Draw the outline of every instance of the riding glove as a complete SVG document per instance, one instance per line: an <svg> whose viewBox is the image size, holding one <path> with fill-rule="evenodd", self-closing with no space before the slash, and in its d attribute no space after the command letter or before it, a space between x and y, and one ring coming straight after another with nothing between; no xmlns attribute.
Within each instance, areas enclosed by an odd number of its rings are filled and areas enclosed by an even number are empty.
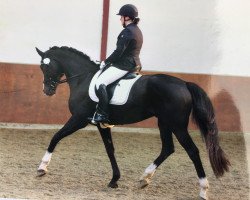
<svg viewBox="0 0 250 200"><path fill-rule="evenodd" d="M100 69L103 69L106 65L104 61L103 60L100 64Z"/></svg>

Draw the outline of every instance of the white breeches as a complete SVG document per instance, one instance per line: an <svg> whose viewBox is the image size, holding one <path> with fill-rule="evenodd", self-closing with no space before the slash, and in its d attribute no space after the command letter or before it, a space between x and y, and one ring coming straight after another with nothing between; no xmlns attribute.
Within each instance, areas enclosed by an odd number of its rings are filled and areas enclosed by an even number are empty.
<svg viewBox="0 0 250 200"><path fill-rule="evenodd" d="M110 67L101 74L98 78L96 82L96 88L99 89L99 86L102 84L106 85L106 86L112 83L122 77L126 74L128 73L128 71L122 70L117 68L113 66Z"/></svg>

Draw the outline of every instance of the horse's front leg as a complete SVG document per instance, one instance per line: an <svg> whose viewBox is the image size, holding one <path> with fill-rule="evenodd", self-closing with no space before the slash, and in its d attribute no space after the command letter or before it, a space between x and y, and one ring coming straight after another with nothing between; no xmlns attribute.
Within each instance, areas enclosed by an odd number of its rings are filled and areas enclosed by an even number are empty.
<svg viewBox="0 0 250 200"><path fill-rule="evenodd" d="M114 153L114 148L112 140L111 132L110 128L104 128L106 129L101 128L98 124L98 129L100 133L106 149L108 156L110 160L113 172L113 176L109 184L108 183L108 187L115 188L119 187L118 186L117 182L120 178L120 171L118 166L116 160Z"/></svg>
<svg viewBox="0 0 250 200"><path fill-rule="evenodd" d="M87 126L88 122L87 120L85 121L82 115L72 115L72 116L68 121L53 137L45 154L42 159L37 171L38 175L38 176L42 176L46 174L47 172L47 167L51 159L52 155L53 152L56 146L59 142L59 141L65 137L86 126Z"/></svg>

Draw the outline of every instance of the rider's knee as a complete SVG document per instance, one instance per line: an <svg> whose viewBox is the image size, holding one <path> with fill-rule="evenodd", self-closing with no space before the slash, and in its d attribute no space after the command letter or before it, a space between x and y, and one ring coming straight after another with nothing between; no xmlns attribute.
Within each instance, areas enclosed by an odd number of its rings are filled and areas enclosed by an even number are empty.
<svg viewBox="0 0 250 200"><path fill-rule="evenodd" d="M106 84L101 81L97 80L96 83L96 87L97 91L101 86L101 88L105 88L106 90Z"/></svg>
<svg viewBox="0 0 250 200"><path fill-rule="evenodd" d="M106 85L102 83L102 84L99 85L99 88L102 89L106 89L107 86Z"/></svg>
<svg viewBox="0 0 250 200"><path fill-rule="evenodd" d="M96 80L98 81L96 83L96 87L97 91L101 86L102 88L107 85L105 84L101 81Z"/></svg>

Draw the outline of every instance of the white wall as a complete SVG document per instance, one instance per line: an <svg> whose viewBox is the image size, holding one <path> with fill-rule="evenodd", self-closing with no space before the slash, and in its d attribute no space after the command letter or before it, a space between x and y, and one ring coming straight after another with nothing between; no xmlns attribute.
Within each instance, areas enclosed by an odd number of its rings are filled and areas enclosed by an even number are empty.
<svg viewBox="0 0 250 200"><path fill-rule="evenodd" d="M221 52L221 57L214 72L221 74L221 73L236 74L246 76L250 76L250 20L250 0L220 0L217 4L216 10L218 18L218 23L220 27L219 41L218 45Z"/></svg>
<svg viewBox="0 0 250 200"><path fill-rule="evenodd" d="M140 26L144 34L144 43L141 58L144 70L176 72L214 74L250 76L250 56L248 56L250 49L250 24L248 21L250 17L250 0L184 0L157 0L153 1L143 0L131 0L129 2L135 4L139 10L139 15L141 19ZM127 0L111 0L108 53L111 53L115 46L116 38L121 29L119 22L119 17L115 15L121 6L127 3Z"/></svg>
<svg viewBox="0 0 250 200"><path fill-rule="evenodd" d="M108 55L114 50L117 36L122 29L119 18L116 14L122 5L129 3L135 4L138 8L141 19L140 26L144 35L144 43L141 55L143 70L175 72L231 75L250 76L250 58L249 54L250 50L250 25L249 21L250 17L250 0L153 0L110 0L109 34L108 37ZM100 48L102 21L102 6L103 0L45 0L41 1L23 0L0 0L0 62L29 63L38 64L40 60L34 49L36 46L44 50L55 45L61 46L65 45L74 47L86 53L94 60L100 58Z"/></svg>
<svg viewBox="0 0 250 200"><path fill-rule="evenodd" d="M0 0L0 62L25 63L39 63L40 59L35 50L35 46L44 51L53 46L71 46L86 53L94 59L99 59L100 55L100 49L102 14L102 0L93 0L89 1L75 0L44 0L40 1L28 0Z"/></svg>

